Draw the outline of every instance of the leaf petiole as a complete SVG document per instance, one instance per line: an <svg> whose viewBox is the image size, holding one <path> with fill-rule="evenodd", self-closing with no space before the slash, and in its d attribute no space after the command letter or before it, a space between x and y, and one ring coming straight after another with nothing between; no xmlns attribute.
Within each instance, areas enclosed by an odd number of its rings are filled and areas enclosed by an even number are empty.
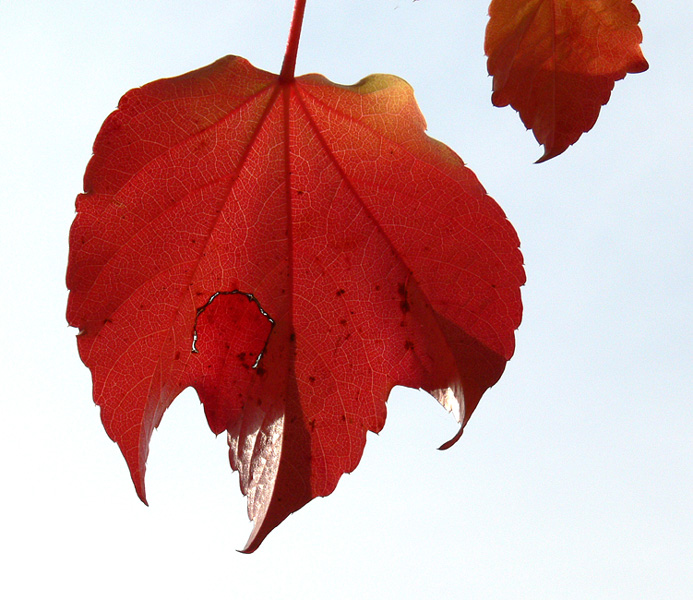
<svg viewBox="0 0 693 600"><path fill-rule="evenodd" d="M289 83L293 81L298 48L305 9L306 0L296 0L293 13L287 46L281 71L279 77L280 83Z"/></svg>

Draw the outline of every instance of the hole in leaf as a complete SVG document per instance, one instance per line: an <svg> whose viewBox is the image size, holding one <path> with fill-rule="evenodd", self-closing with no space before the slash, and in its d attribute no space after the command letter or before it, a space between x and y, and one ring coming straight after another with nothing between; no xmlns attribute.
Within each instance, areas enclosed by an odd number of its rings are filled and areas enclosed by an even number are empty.
<svg viewBox="0 0 693 600"><path fill-rule="evenodd" d="M275 321L263 308L258 300L253 294L237 290L230 291L220 291L213 294L204 305L197 309L193 330L191 353L199 353L197 345L199 336L198 331L198 321L200 317L219 296L240 295L245 296L249 302L255 303L259 311L267 320L270 324L270 334L268 334L262 350L258 355L252 367L254 369L258 369L258 366L266 350L270 335L275 325Z"/></svg>

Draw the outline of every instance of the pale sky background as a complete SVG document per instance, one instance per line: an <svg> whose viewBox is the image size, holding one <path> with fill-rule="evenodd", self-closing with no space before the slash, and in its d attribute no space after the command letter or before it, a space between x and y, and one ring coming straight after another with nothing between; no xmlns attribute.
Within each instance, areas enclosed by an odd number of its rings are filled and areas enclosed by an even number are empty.
<svg viewBox="0 0 693 600"><path fill-rule="evenodd" d="M280 70L293 0L30 1L0 0L0 256L4 291L0 296L2 389L0 531L0 596L7 598L315 598L558 599L645 598L690 599L693 595L693 205L692 6L689 0L638 0L650 70L619 83L594 130L561 156L543 165L532 164L543 152L512 109L493 109L482 48L489 0L309 0L296 73L317 72L346 85L374 72L392 72L411 82L432 134L460 154L507 213L520 235L528 275L517 352L499 383L484 397L459 444L445 453L435 449L457 430L452 418L427 395L395 390L390 400L388 422L380 436L370 435L361 465L327 499L316 499L277 528L253 556L239 555L250 529L236 476L228 466L225 438L211 435L195 394L189 389L173 404L153 438L147 474L149 509L138 501L119 450L106 436L91 398L89 371L79 361L74 334L65 324L67 239L77 195L99 126L128 89L203 66L226 54L239 54L267 71Z"/></svg>

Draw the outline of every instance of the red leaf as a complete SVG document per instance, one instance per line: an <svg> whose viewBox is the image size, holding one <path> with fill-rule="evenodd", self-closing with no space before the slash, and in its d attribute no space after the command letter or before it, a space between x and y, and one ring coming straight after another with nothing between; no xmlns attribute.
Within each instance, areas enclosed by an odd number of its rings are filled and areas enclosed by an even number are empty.
<svg viewBox="0 0 693 600"><path fill-rule="evenodd" d="M169 404L188 385L197 389L213 432L228 431L231 465L238 470L255 528L245 550L253 551L275 525L313 498L331 493L341 475L358 466L368 432L382 429L387 395L395 384L427 389L465 424L485 390L497 381L514 349L514 332L521 319L520 287L525 279L516 234L501 210L452 150L424 135L425 124L408 85L396 77L377 74L353 86L338 86L315 74L287 80L256 69L243 59L228 56L207 67L176 78L156 81L126 94L97 137L70 236L68 321L79 329L78 351L93 375L94 393L107 432L121 447L140 497L145 500L144 475L150 437Z"/></svg>
<svg viewBox="0 0 693 600"><path fill-rule="evenodd" d="M541 162L559 155L594 126L602 105L607 103L615 82L630 73L644 72L649 66L641 51L642 34L638 25L640 14L630 0L492 0L489 11L490 19L486 32L485 50L488 57L488 73L493 76L493 105L500 107L511 105L518 111L526 127L532 129L537 140L546 149Z"/></svg>

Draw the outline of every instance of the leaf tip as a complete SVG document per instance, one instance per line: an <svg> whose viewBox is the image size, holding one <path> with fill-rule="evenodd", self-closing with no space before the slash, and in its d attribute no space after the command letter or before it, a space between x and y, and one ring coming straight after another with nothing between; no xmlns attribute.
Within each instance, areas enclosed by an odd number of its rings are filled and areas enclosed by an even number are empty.
<svg viewBox="0 0 693 600"><path fill-rule="evenodd" d="M252 554L256 551L272 528L264 529L260 527L256 524L244 548L236 551L242 554Z"/></svg>
<svg viewBox="0 0 693 600"><path fill-rule="evenodd" d="M144 479L144 474L138 471L137 473L132 473L131 475L135 488L137 495L140 500L145 506L149 506L146 494Z"/></svg>
<svg viewBox="0 0 693 600"><path fill-rule="evenodd" d="M649 64L647 60L643 55L635 64L630 67L629 73L636 74L644 72L649 69Z"/></svg>
<svg viewBox="0 0 693 600"><path fill-rule="evenodd" d="M464 425L461 425L460 428L453 438L452 438L437 448L442 451L450 448L458 442L462 435L464 431Z"/></svg>
<svg viewBox="0 0 693 600"><path fill-rule="evenodd" d="M533 164L540 164L548 161L563 153L566 150L555 151L557 150L552 150L545 148L544 154L538 159Z"/></svg>
<svg viewBox="0 0 693 600"><path fill-rule="evenodd" d="M534 162L534 164L540 164L548 161L564 153L572 144L557 144L552 141L548 141L543 144L544 149L544 153L539 159Z"/></svg>

